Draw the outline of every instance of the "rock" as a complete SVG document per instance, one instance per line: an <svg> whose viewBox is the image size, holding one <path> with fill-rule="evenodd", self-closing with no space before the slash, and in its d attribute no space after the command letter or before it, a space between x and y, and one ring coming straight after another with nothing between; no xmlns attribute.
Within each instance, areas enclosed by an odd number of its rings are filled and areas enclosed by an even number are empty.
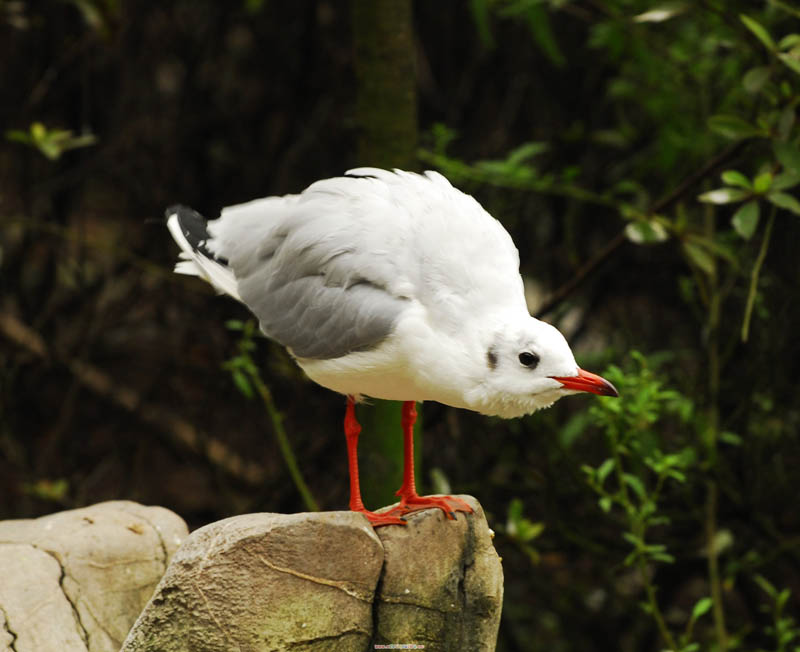
<svg viewBox="0 0 800 652"><path fill-rule="evenodd" d="M174 553L188 533L185 523L176 515L161 507L147 507L125 501L113 501L30 520L0 521L0 644L18 652L116 652L153 591Z"/></svg>
<svg viewBox="0 0 800 652"><path fill-rule="evenodd" d="M28 544L0 544L0 567L3 580L0 584L0 601L5 617L5 628L8 635L12 637L13 645L7 647L18 652L40 650L63 650L67 652L83 652L87 650L85 632L79 627L71 605L62 592L61 585L62 569L55 557Z"/></svg>
<svg viewBox="0 0 800 652"><path fill-rule="evenodd" d="M426 651L467 650L474 652L494 650L502 608L503 588L502 566L491 541L490 532L481 507L473 497L460 496L476 510L471 516L459 512L455 521L448 520L441 510L427 510L411 515L407 527L384 527L377 530L385 551L384 569L376 598L374 644L413 643L424 645Z"/></svg>
<svg viewBox="0 0 800 652"><path fill-rule="evenodd" d="M366 650L372 631L372 599L383 561L383 549L377 536L362 514L347 512L287 514L250 514L222 520L195 531L176 555L148 605L123 646L125 652L156 650L167 652L179 650L282 650L333 651Z"/></svg>
<svg viewBox="0 0 800 652"><path fill-rule="evenodd" d="M289 649L303 651L367 651L377 645L418 644L428 650L494 650L502 602L502 570L481 508L472 497L461 497L473 504L476 513L448 521L440 510L428 510L409 516L409 525L372 529L362 515L351 512L291 514L248 514L213 523L193 533L177 553L155 593L125 641L122 652L226 651L236 649L258 652Z"/></svg>
<svg viewBox="0 0 800 652"><path fill-rule="evenodd" d="M121 649L125 652L226 651L234 649L256 652L289 649L304 652L370 651L383 646L423 646L427 650L494 650L503 594L502 571L481 506L471 497L462 496L476 511L449 521L439 509L427 510L408 516L408 525L373 529L362 515L351 512L300 514L250 514L219 521L188 535L183 521L165 509L126 502L110 502L36 519L0 522L0 652L103 652Z"/></svg>

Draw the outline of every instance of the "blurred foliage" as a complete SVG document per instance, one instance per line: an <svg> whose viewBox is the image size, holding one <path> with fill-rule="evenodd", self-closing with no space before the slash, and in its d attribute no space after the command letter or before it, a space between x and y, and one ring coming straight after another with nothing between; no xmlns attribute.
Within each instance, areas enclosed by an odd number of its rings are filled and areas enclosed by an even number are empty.
<svg viewBox="0 0 800 652"><path fill-rule="evenodd" d="M94 144L96 140L92 134L84 134L80 136L74 136L70 130L48 129L42 123L36 122L30 126L29 131L11 130L6 132L6 140L19 142L36 148L47 158L51 160L57 159L67 150L84 147Z"/></svg>
<svg viewBox="0 0 800 652"><path fill-rule="evenodd" d="M254 339L258 331L255 321L251 319L246 322L238 320L227 320L226 325L230 330L240 332L241 336L237 346L238 354L224 363L223 368L230 372L233 382L242 394L249 399L260 397L272 426L273 432L290 475L308 511L319 511L318 503L312 494L298 466L297 459L283 426L283 417L275 404L272 393L262 377L258 367L251 356L257 349Z"/></svg>
<svg viewBox="0 0 800 652"><path fill-rule="evenodd" d="M623 393L619 400L575 397L527 418L505 422L426 403L424 452L433 487L476 494L490 519L506 574L506 601L498 646L499 651L797 650L799 638L800 522L794 499L800 489L800 394L797 383L800 213L800 7L789 1L515 0L444 0L415 3L421 163L439 169L504 222L518 245L532 311L555 323L569 338L582 367L604 371ZM340 426L344 401L307 381L281 347L255 337L245 309L170 271L176 251L158 217L176 199L212 216L220 207L263 195L292 192L365 161L353 160L358 131L349 3L330 0L271 2L82 0L56 3L0 2L0 62L5 80L0 117L4 139L0 157L0 517L27 517L111 498L127 498L174 508L195 526L245 510L297 511L305 507L281 440L264 435L284 428L309 491L326 510L347 504L346 455ZM237 455L258 472L219 463Z"/></svg>

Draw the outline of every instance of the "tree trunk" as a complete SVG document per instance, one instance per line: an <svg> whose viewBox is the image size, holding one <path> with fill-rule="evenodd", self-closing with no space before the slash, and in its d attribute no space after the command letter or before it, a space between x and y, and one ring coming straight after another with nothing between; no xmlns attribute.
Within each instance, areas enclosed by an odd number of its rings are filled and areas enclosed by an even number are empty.
<svg viewBox="0 0 800 652"><path fill-rule="evenodd" d="M417 106L414 35L411 0L353 0L352 8L356 74L358 83L356 112L358 128L358 164L389 168L415 169L416 165L417 125Z"/></svg>
<svg viewBox="0 0 800 652"><path fill-rule="evenodd" d="M412 170L416 169L417 124L416 69L411 0L353 0L352 7L354 48L357 79L356 115L358 128L357 165ZM364 430L360 443L360 452L363 498L369 509L394 502L396 489L400 486L403 450L400 426L400 403L374 400L368 410L358 411ZM414 436L418 474L421 468L420 439L422 415L420 409Z"/></svg>

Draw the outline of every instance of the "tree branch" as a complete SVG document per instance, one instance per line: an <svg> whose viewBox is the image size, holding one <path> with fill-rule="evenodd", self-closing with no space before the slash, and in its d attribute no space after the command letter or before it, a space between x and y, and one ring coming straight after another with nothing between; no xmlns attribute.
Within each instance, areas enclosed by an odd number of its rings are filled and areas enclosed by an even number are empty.
<svg viewBox="0 0 800 652"><path fill-rule="evenodd" d="M8 312L0 312L0 333L20 347L44 359L54 359L68 368L82 386L134 415L146 424L164 433L176 443L207 459L210 463L240 481L251 486L260 486L265 480L265 472L261 466L244 460L219 440L209 437L196 429L192 424L166 409L144 402L136 390L111 377L100 369L86 362L49 348L40 335Z"/></svg>

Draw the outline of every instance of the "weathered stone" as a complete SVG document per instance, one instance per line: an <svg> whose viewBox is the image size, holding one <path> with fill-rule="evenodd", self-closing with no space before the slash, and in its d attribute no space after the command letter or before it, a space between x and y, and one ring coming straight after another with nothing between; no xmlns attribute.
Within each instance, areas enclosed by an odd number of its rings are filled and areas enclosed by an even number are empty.
<svg viewBox="0 0 800 652"><path fill-rule="evenodd" d="M209 652L236 649L258 652L285 650L366 652L376 645L423 644L426 650L494 650L502 601L502 571L483 512L474 498L462 497L475 507L474 515L459 514L456 521L446 519L440 510L428 510L408 516L408 525L373 530L362 515L350 512L287 515L273 514L250 514L220 521L195 532L179 550L151 600L126 641L122 652L175 652L202 649Z"/></svg>
<svg viewBox="0 0 800 652"><path fill-rule="evenodd" d="M186 535L185 523L166 510L115 501L32 520L0 522L0 652L102 652L116 650L148 597L152 595L124 642L122 652L246 650L252 652L279 650L363 652L382 645L417 644L428 650L494 650L502 599L502 572L480 504L465 496L476 512L449 520L435 508L408 516L408 525L373 529L361 514L344 512L287 515L253 514L226 519L197 530L176 550ZM153 594L153 588L171 557L171 562Z"/></svg>
<svg viewBox="0 0 800 652"><path fill-rule="evenodd" d="M52 555L26 544L0 545L0 566L2 578L0 585L0 603L6 618L5 630L15 637L13 649L17 652L51 651L62 650L66 652L83 652L87 651L85 634L78 622L71 605L62 592L61 586L62 572L60 564Z"/></svg>
<svg viewBox="0 0 800 652"><path fill-rule="evenodd" d="M182 650L227 651L232 649L261 650L346 651L365 650L371 636L373 595L383 560L383 550L376 535L363 516L349 511L308 514L248 514L213 523L194 532L178 552L150 602L125 642L124 652L152 650L167 652Z"/></svg>
<svg viewBox="0 0 800 652"><path fill-rule="evenodd" d="M116 652L156 585L175 551L188 533L185 523L176 515L161 507L147 507L125 501L114 501L54 514L37 519L0 521L0 613L5 621L3 631L13 638L13 649L17 652L61 652L65 651Z"/></svg>
<svg viewBox="0 0 800 652"><path fill-rule="evenodd" d="M5 614L1 609L0 611L0 652L13 652L16 639L16 635L9 630Z"/></svg>
<svg viewBox="0 0 800 652"><path fill-rule="evenodd" d="M479 503L472 497L460 496L476 510L470 515L458 513L455 521L447 519L441 510L426 510L409 516L407 527L384 527L377 530L385 551L385 562L375 601L374 644L423 644L426 651L467 650L474 652L494 650L502 608L503 582L502 566L491 541L490 531Z"/></svg>

